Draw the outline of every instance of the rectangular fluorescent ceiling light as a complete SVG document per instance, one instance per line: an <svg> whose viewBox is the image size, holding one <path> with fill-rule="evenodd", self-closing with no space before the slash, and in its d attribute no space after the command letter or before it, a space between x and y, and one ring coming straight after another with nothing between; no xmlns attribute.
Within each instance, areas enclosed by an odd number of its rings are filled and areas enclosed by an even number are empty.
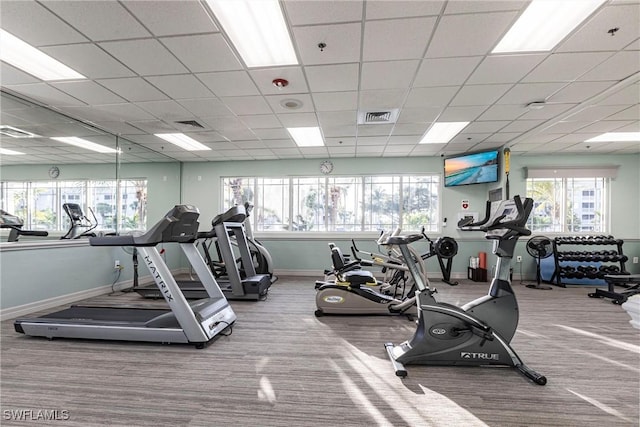
<svg viewBox="0 0 640 427"><path fill-rule="evenodd" d="M296 128L287 128L287 130L296 143L300 147L311 147L324 146L324 142L319 127L298 127Z"/></svg>
<svg viewBox="0 0 640 427"><path fill-rule="evenodd" d="M156 134L154 135L169 142L185 150L190 151L200 151L211 150L211 148L195 140L184 134L180 133L168 133L164 134Z"/></svg>
<svg viewBox="0 0 640 427"><path fill-rule="evenodd" d="M550 51L573 30L607 0L534 0L493 50L491 53Z"/></svg>
<svg viewBox="0 0 640 427"><path fill-rule="evenodd" d="M245 63L249 67L257 67L291 65L299 64L297 59L284 17L278 0L206 0L208 4Z"/></svg>
<svg viewBox="0 0 640 427"><path fill-rule="evenodd" d="M0 134L15 138L35 138L39 135L10 126L6 125L0 125Z"/></svg>
<svg viewBox="0 0 640 427"><path fill-rule="evenodd" d="M101 153L116 153L118 150L98 144L97 144L81 138L75 137L52 137L51 139L61 142L79 147Z"/></svg>
<svg viewBox="0 0 640 427"><path fill-rule="evenodd" d="M584 142L640 142L640 132L609 132L587 140Z"/></svg>
<svg viewBox="0 0 640 427"><path fill-rule="evenodd" d="M441 122L439 123L435 123L427 132L419 143L421 144L430 143L447 143L471 122Z"/></svg>
<svg viewBox="0 0 640 427"><path fill-rule="evenodd" d="M8 63L26 72L43 80L47 81L81 79L86 79L86 77L16 37L4 30L0 29L0 60Z"/></svg>
<svg viewBox="0 0 640 427"><path fill-rule="evenodd" d="M2 148L0 148L0 155L24 155L25 153L20 152L8 149Z"/></svg>

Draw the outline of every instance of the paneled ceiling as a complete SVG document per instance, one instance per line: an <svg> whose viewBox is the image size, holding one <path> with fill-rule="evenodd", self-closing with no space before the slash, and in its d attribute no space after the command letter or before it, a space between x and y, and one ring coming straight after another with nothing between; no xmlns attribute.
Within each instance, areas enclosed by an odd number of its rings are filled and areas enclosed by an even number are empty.
<svg viewBox="0 0 640 427"><path fill-rule="evenodd" d="M27 156L3 156L2 163L67 163L100 161L101 156L76 148L65 148L45 136L80 136L98 142L105 137L87 123L180 161L207 161L314 158L436 156L506 146L519 155L566 153L640 153L640 142L584 143L588 139L611 131L640 132L640 0L609 0L549 53L498 55L489 53L530 2L524 1L317 1L285 0L281 3L300 65L269 68L247 68L204 1L21 1L1 0L0 27L86 76L85 80L45 82L2 61L1 90L65 114L59 121L52 115L3 97L1 125L14 126L44 137L30 140L2 137L2 147L25 152ZM425 132L435 120L472 122L448 144L418 144ZM326 146L299 148L289 136L286 127L320 126ZM212 148L208 151L183 151L152 134L181 131ZM359 113L399 110L395 123L358 124ZM290 83L281 89L273 85L273 79L285 79ZM545 103L541 108L532 108L531 103ZM178 122L195 121L200 127Z"/></svg>

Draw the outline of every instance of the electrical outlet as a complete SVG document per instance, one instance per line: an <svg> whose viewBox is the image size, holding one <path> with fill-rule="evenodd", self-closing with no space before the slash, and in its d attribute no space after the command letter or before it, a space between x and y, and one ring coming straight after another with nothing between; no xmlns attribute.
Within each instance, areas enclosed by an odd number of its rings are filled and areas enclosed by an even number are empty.
<svg viewBox="0 0 640 427"><path fill-rule="evenodd" d="M521 263L522 261L522 256L516 256L516 261L517 263Z"/></svg>
<svg viewBox="0 0 640 427"><path fill-rule="evenodd" d="M635 265L636 264L639 262L639 257L635 256L636 257L633 257L632 261Z"/></svg>
<svg viewBox="0 0 640 427"><path fill-rule="evenodd" d="M114 269L119 270L121 267L120 260L115 260L114 265Z"/></svg>

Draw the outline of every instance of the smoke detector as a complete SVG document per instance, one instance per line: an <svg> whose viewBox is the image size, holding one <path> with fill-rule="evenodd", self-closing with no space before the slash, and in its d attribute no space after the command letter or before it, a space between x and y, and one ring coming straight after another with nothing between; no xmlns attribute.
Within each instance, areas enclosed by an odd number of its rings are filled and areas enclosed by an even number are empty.
<svg viewBox="0 0 640 427"><path fill-rule="evenodd" d="M527 104L526 107L527 108L530 110L538 110L542 109L546 106L546 102L544 101L535 101Z"/></svg>
<svg viewBox="0 0 640 427"><path fill-rule="evenodd" d="M293 110L301 108L303 106L303 102L299 100L295 99L284 99L280 101L280 104L283 108Z"/></svg>

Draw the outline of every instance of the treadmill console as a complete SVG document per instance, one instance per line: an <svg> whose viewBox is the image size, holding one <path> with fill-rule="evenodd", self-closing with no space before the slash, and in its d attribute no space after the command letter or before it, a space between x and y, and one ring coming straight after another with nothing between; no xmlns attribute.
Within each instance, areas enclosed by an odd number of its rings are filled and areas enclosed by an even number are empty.
<svg viewBox="0 0 640 427"><path fill-rule="evenodd" d="M63 207L65 211L72 220L73 221L79 221L83 219L84 218L84 214L79 204L73 203L64 203Z"/></svg>
<svg viewBox="0 0 640 427"><path fill-rule="evenodd" d="M0 228L10 228L14 226L17 227L22 227L24 224L22 219L3 210L0 210Z"/></svg>

